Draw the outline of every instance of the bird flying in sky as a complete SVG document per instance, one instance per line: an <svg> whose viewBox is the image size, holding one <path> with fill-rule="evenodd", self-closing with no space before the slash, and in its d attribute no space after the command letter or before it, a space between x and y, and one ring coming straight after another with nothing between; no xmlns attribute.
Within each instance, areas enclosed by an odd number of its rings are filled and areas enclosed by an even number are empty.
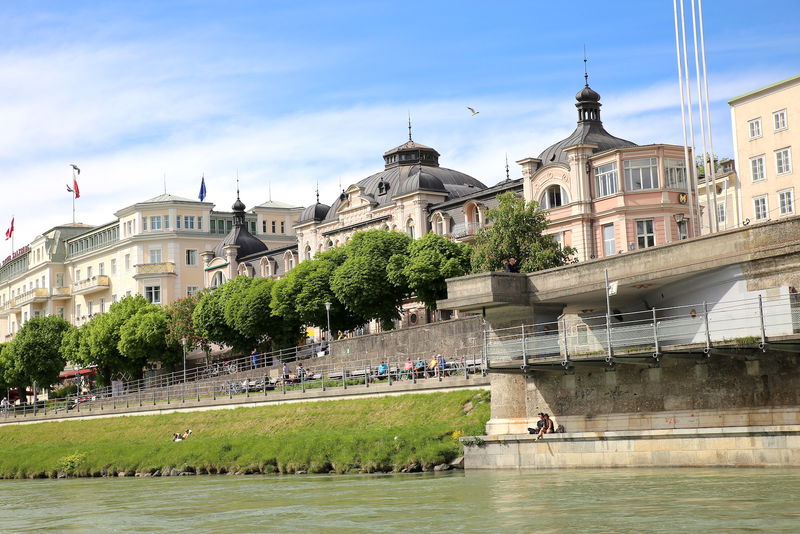
<svg viewBox="0 0 800 534"><path fill-rule="evenodd" d="M479 114L479 111L476 111L474 108L467 106L467 108L472 114L472 116Z"/></svg>

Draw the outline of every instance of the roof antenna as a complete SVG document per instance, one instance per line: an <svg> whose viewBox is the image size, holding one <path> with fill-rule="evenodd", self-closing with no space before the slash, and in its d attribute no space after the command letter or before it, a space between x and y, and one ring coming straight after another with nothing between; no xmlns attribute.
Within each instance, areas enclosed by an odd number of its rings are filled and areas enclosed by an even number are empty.
<svg viewBox="0 0 800 534"><path fill-rule="evenodd" d="M410 110L408 112L408 125L409 137L409 141L413 141L412 138L412 123L411 119Z"/></svg>
<svg viewBox="0 0 800 534"><path fill-rule="evenodd" d="M584 70L585 86L588 87L588 76L587 61L588 63L586 52L586 46L584 42Z"/></svg>
<svg viewBox="0 0 800 534"><path fill-rule="evenodd" d="M164 193L166 196L167 192L166 177L166 173L163 174Z"/></svg>
<svg viewBox="0 0 800 534"><path fill-rule="evenodd" d="M236 182L237 196L237 200L240 200L239 189L239 176L238 169L237 167L236 174Z"/></svg>
<svg viewBox="0 0 800 534"><path fill-rule="evenodd" d="M508 156L506 152L505 158L505 162L506 178L507 181L510 180L510 173L509 171Z"/></svg>
<svg viewBox="0 0 800 534"><path fill-rule="evenodd" d="M319 184L317 179L316 186L316 203L319 204Z"/></svg>

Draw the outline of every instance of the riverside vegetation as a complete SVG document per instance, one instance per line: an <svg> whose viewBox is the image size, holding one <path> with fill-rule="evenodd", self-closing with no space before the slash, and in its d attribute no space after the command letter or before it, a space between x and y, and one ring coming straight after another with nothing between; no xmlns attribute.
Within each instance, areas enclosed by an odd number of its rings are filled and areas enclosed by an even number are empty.
<svg viewBox="0 0 800 534"><path fill-rule="evenodd" d="M0 426L0 478L41 478L123 476L160 476L184 474L266 474L408 472L428 470L451 461L462 453L459 436L482 434L489 415L489 395L487 391L464 390L451 392L401 395L392 397L296 403L270 406L144 416L133 416ZM171 442L172 433L193 429L192 437L182 442Z"/></svg>

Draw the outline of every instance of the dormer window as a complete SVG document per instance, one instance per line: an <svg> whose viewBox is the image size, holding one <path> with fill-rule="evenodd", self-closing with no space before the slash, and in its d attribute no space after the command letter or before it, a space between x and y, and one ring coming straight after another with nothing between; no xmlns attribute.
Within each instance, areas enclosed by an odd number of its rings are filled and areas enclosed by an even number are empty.
<svg viewBox="0 0 800 534"><path fill-rule="evenodd" d="M389 183L382 180L378 183L378 194L381 195L386 195L390 188L390 184Z"/></svg>
<svg viewBox="0 0 800 534"><path fill-rule="evenodd" d="M568 195L565 189L559 185L552 185L546 189L540 200L540 205L545 209L549 209L565 205L569 203Z"/></svg>

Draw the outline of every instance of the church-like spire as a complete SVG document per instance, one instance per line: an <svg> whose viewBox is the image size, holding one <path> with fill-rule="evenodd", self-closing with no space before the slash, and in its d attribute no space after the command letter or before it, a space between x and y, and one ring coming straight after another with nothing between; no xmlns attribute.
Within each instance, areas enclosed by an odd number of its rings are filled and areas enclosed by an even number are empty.
<svg viewBox="0 0 800 534"><path fill-rule="evenodd" d="M408 112L408 129L409 141L413 141L412 136L412 123L411 119L410 110Z"/></svg>

